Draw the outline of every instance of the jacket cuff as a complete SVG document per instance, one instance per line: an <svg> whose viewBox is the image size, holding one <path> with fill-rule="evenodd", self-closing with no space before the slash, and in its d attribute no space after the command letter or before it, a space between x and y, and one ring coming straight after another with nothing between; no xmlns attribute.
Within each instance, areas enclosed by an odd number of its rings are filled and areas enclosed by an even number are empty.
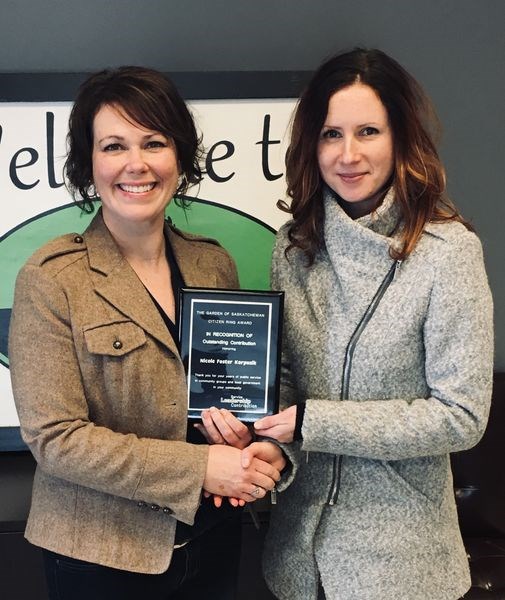
<svg viewBox="0 0 505 600"><path fill-rule="evenodd" d="M305 402L301 402L296 405L296 412L295 425L293 437L293 441L302 441L303 438L302 433L302 428L305 411L305 406L306 408Z"/></svg>

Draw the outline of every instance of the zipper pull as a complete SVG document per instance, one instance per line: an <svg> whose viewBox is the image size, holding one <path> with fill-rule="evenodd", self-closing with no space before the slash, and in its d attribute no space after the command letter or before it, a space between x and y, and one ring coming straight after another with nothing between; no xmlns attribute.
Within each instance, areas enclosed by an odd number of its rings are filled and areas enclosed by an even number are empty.
<svg viewBox="0 0 505 600"><path fill-rule="evenodd" d="M395 265L395 269L393 277L393 281L395 280L398 274L402 264L402 260L397 260Z"/></svg>
<svg viewBox="0 0 505 600"><path fill-rule="evenodd" d="M271 499L271 503L272 505L276 505L277 503L277 491L275 486L271 491L271 495L270 493Z"/></svg>

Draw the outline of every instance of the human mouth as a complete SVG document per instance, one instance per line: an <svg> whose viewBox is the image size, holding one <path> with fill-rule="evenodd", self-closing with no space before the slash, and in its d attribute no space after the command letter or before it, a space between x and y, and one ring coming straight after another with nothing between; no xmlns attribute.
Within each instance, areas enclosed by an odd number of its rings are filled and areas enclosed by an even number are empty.
<svg viewBox="0 0 505 600"><path fill-rule="evenodd" d="M359 173L339 173L338 175L343 182L348 183L356 183L360 181L366 174L365 172L361 172Z"/></svg>
<svg viewBox="0 0 505 600"><path fill-rule="evenodd" d="M118 187L123 191L129 193L137 193L137 194L149 192L154 188L156 184L154 182L152 183L138 185L128 184L118 184Z"/></svg>

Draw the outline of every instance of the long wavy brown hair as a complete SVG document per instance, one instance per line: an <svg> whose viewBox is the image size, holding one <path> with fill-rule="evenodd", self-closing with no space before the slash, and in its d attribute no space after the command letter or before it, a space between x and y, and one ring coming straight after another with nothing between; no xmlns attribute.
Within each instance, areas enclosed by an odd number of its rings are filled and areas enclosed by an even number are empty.
<svg viewBox="0 0 505 600"><path fill-rule="evenodd" d="M357 49L334 56L319 67L301 96L294 115L290 143L286 158L287 195L292 199L290 205L281 199L276 205L293 216L288 230L289 244L285 254L296 247L305 253L309 266L313 264L316 254L324 247L323 230L324 214L322 196L324 183L320 174L317 157L317 146L327 114L329 100L334 93L357 82L370 86L378 95L386 109L393 135L394 155L394 168L392 183L401 214L400 239L399 248L391 248L391 257L403 260L412 252L428 222L460 221L470 228L447 196L445 171L438 155L434 140L438 139L440 125L430 100L416 80L396 61L380 50Z"/></svg>

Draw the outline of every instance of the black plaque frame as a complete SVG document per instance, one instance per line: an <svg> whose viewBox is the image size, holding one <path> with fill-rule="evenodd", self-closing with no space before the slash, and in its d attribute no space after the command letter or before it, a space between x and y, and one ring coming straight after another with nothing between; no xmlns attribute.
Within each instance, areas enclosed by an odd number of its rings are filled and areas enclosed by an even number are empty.
<svg viewBox="0 0 505 600"><path fill-rule="evenodd" d="M283 308L284 292L273 291L231 290L185 287L180 290L179 328L182 359L187 372L188 419L200 419L202 411L212 406L228 409L243 422L251 422L278 411Z"/></svg>

